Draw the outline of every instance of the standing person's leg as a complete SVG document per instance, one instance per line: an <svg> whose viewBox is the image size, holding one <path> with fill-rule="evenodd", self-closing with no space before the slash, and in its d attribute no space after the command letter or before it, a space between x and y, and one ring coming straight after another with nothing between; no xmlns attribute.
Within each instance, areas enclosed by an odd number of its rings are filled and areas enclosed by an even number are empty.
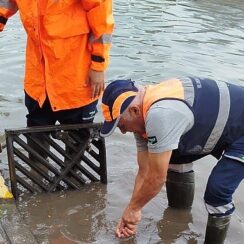
<svg viewBox="0 0 244 244"><path fill-rule="evenodd" d="M61 111L57 112L57 118L61 125L62 124L67 124L92 123L94 120L95 116L97 112L97 105L98 101L96 101L92 103L80 108L68 110ZM85 129L83 129L79 131L81 139L84 140L84 139L88 139L90 135L89 132L89 130Z"/></svg>
<svg viewBox="0 0 244 244"><path fill-rule="evenodd" d="M68 110L57 112L58 113L57 117L60 124L75 124L88 123L92 123L97 112L97 105L98 101L96 101L92 103L80 108ZM90 133L89 129L84 128L79 130L78 134L79 140L79 144L78 142L74 145L77 149L77 152L82 146L83 143L87 141L90 137ZM76 152L66 145L66 152L72 159L76 154ZM69 159L65 159L65 163L69 163Z"/></svg>
<svg viewBox="0 0 244 244"><path fill-rule="evenodd" d="M205 240L205 244L220 244L224 243L230 220L232 214L235 208L232 200L232 196L235 191L240 183L244 178L244 163L227 157L223 156L217 164L212 171L208 181L204 197L206 208L208 212L208 221L206 229Z"/></svg>
<svg viewBox="0 0 244 244"><path fill-rule="evenodd" d="M56 121L55 116L54 118L54 113L51 108L50 105L48 98L45 101L42 108L40 108L40 107L37 101L36 101L32 98L26 93L25 94L25 105L28 111L28 114L26 115L27 121L27 125L28 127L37 126L54 125Z"/></svg>
<svg viewBox="0 0 244 244"><path fill-rule="evenodd" d="M95 115L97 112L97 105L98 101L97 100L83 107L74 109L58 111L57 114L57 118L61 125L62 124L66 124L85 123L92 123L95 117Z"/></svg>
<svg viewBox="0 0 244 244"><path fill-rule="evenodd" d="M26 115L27 121L27 126L30 127L35 126L39 126L54 125L56 121L54 117L54 113L51 108L50 105L48 97L44 103L43 107L41 109L40 107L37 101L36 101L32 98L26 93L25 94L25 104L28 110L28 114ZM49 149L49 145L44 138L44 137L43 133L37 133L34 135L33 133L32 137L41 144L47 149ZM44 158L46 159L47 157L46 153L42 150L41 151L39 146L31 140L27 140L28 145L30 146ZM34 155L30 153L29 157L33 164L34 163L38 163L37 159Z"/></svg>

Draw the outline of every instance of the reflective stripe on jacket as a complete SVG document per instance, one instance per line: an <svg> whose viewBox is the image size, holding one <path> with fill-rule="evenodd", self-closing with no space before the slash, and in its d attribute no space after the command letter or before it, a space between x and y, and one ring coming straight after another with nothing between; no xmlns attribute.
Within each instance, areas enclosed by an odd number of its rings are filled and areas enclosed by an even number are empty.
<svg viewBox="0 0 244 244"><path fill-rule="evenodd" d="M114 22L112 14L112 0L17 0L0 0L0 30L2 30L9 17L19 10L21 19L27 34L26 64L25 75L25 83L24 88L28 95L37 101L41 107L48 95L53 111L76 108L86 105L96 100L91 98L91 87L86 87L85 83L90 68L99 71L104 71L108 65L109 59L109 51L111 44L111 35L113 30Z"/></svg>
<svg viewBox="0 0 244 244"><path fill-rule="evenodd" d="M227 83L214 81L209 79L191 78L186 78L180 79L169 80L153 86L147 86L143 102L143 115L145 120L149 109L156 101L167 99L177 99L185 102L192 111L194 116L194 125L186 134L181 137L178 149L182 155L210 154L216 148L229 145L243 135L244 135L244 111L243 107L244 101L244 87L241 87Z"/></svg>

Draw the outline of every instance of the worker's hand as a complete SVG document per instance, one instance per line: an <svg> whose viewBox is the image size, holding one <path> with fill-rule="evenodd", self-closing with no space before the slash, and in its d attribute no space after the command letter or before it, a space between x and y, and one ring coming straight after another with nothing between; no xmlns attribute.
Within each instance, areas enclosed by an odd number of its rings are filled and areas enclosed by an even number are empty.
<svg viewBox="0 0 244 244"><path fill-rule="evenodd" d="M88 78L86 83L91 85L92 91L92 98L96 98L97 97L101 94L104 89L104 72L102 71L97 71L90 69L89 71Z"/></svg>
<svg viewBox="0 0 244 244"><path fill-rule="evenodd" d="M141 219L141 210L136 211L131 209L128 205L123 214L121 219L118 224L115 232L117 237L122 238L126 238L136 234L137 229L137 225Z"/></svg>

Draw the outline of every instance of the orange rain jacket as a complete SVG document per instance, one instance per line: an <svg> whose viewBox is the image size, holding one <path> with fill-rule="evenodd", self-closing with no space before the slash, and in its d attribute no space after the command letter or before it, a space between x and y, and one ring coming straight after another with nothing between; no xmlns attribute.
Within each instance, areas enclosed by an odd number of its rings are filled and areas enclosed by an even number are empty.
<svg viewBox="0 0 244 244"><path fill-rule="evenodd" d="M88 104L94 101L91 97L91 86L86 87L85 82L90 68L99 71L104 71L108 65L109 59L109 51L111 44L111 36L114 25L114 21L112 13L112 0L0 0L0 31L2 31L9 17L10 17L19 10L21 19L27 34L26 62L24 88L28 95L38 102L41 108L48 94L53 111L67 109L78 108Z"/></svg>

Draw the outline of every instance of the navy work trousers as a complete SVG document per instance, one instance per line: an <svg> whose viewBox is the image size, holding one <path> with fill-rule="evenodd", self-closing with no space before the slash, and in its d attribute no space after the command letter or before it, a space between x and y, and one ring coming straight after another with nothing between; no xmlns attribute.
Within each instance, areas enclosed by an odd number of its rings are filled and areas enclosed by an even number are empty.
<svg viewBox="0 0 244 244"><path fill-rule="evenodd" d="M90 104L80 108L66 110L56 111L57 112L52 111L48 97L45 101L44 104L41 109L40 107L37 101L36 101L32 98L26 93L25 94L25 104L28 110L28 114L26 115L27 119L27 127L36 126L54 125L57 121L61 124L66 124L85 123L89 123L93 122L95 115L97 112L97 108L96 108L98 101L96 101Z"/></svg>

